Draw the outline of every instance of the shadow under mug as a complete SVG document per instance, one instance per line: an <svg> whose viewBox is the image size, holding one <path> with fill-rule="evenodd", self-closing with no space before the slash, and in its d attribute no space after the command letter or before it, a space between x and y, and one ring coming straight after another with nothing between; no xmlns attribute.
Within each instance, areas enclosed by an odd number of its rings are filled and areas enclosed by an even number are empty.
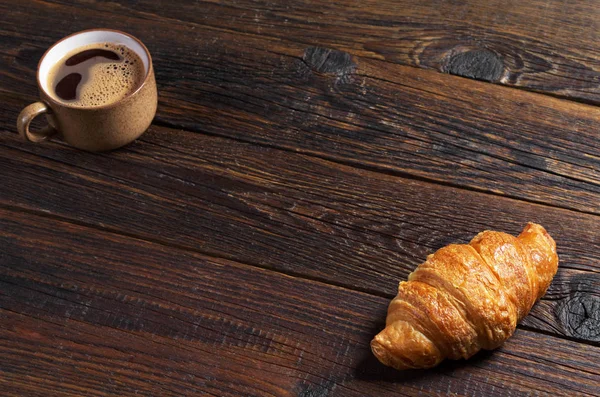
<svg viewBox="0 0 600 397"><path fill-rule="evenodd" d="M37 82L41 100L26 107L20 114L17 121L17 128L21 137L30 142L41 142L59 135L67 143L77 148L89 151L104 151L118 148L132 142L147 130L155 116L157 105L157 91L151 57L147 49L142 42L127 33L108 29L91 29L67 36L50 47L42 57L38 65ZM145 76L141 84L134 92L115 102L99 106L76 106L58 100L52 92L48 76L53 66L76 48L97 43L111 43L125 45L139 56L145 69ZM37 132L30 131L30 124L34 118L45 113L49 125Z"/></svg>

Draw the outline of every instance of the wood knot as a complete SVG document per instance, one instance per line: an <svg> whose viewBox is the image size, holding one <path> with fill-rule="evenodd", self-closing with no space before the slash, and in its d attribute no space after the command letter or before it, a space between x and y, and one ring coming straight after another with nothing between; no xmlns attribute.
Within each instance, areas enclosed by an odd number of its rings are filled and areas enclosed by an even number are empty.
<svg viewBox="0 0 600 397"><path fill-rule="evenodd" d="M594 295L582 293L576 293L565 300L557 309L557 315L562 324L565 331L568 335L590 341L600 341L600 297Z"/></svg>
<svg viewBox="0 0 600 397"><path fill-rule="evenodd" d="M326 74L334 74L341 77L352 73L356 67L356 65L353 61L351 55L345 52L336 50L318 47L308 47L305 51L302 59L314 72Z"/></svg>
<svg viewBox="0 0 600 397"><path fill-rule="evenodd" d="M484 49L475 49L453 54L447 58L446 62L442 67L443 72L469 78L493 82L497 81L502 77L504 69L504 65L500 56L494 52Z"/></svg>

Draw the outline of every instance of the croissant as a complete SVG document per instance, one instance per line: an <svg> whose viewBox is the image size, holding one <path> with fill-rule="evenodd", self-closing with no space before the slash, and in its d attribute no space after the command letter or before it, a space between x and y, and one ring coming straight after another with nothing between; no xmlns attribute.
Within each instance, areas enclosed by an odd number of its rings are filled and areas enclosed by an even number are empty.
<svg viewBox="0 0 600 397"><path fill-rule="evenodd" d="M513 334L519 321L528 314L534 303L544 295L557 271L558 261L555 242L542 226L529 222L518 238L502 232L488 231L481 232L468 244L452 244L442 248L430 256L409 275L407 282L400 282L397 295L391 302L388 309L385 329L372 340L371 347L374 354L383 364L402 370L434 367L446 358L452 359L469 358L481 349L496 349Z"/></svg>

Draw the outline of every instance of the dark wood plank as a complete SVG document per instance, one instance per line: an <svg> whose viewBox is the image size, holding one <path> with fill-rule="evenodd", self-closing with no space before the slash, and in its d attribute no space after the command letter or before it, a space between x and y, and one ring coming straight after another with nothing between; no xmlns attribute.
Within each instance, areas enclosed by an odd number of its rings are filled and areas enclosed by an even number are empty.
<svg viewBox="0 0 600 397"><path fill-rule="evenodd" d="M382 367L372 358L367 343L383 321L387 299L218 259L59 221L0 209L0 247L0 347L3 359L0 363L0 390L3 395L60 396L91 395L191 396L200 393L218 396L260 395L299 396L409 396L453 393L458 396L506 396L508 383L511 393L545 395L594 395L598 390L600 349L520 329L502 348L490 353L484 353L467 362L448 362L431 371L399 373Z"/></svg>
<svg viewBox="0 0 600 397"><path fill-rule="evenodd" d="M22 143L15 136L3 143L16 149L0 147L0 176L9 189L0 193L0 205L40 211L69 220L238 261L376 294L389 298L394 296L398 281L405 278L428 254L451 242L467 242L479 231L489 229L518 233L528 220L544 224L558 243L561 267L544 303L535 308L524 324L533 329L596 344L600 341L598 318L581 310L600 300L596 288L600 268L596 246L600 238L600 217L361 170L316 158L224 139L153 126L144 138L127 149L101 155L91 155L57 144L35 146ZM37 187L44 185L45 191L40 195Z"/></svg>
<svg viewBox="0 0 600 397"><path fill-rule="evenodd" d="M9 78L1 99L8 104L2 111L2 127L14 131L13 119L26 102L15 95L35 95L34 71L36 63L44 48L65 33L50 22L52 18L66 19L75 11L82 16L73 22L73 31L93 25L107 25L131 31L146 41L154 54L161 99L157 121L161 123L305 153L359 166L582 211L600 214L597 204L600 197L600 147L595 133L600 117L600 109L539 95L364 58L352 58L343 53L303 46L299 44L225 32L192 24L175 24L169 19L141 19L147 14L117 15L63 5L36 3L31 11L18 3L5 2L3 7L18 10L8 14L1 46L6 66L4 72ZM34 26L39 27L40 36L25 36ZM32 14L24 25L22 13Z"/></svg>
<svg viewBox="0 0 600 397"><path fill-rule="evenodd" d="M82 7L128 15L139 15L152 20L168 20L174 23L184 22L233 31L238 35L247 34L293 41L308 46L328 46L358 55L416 67L425 68L585 101L600 103L600 69L598 35L600 12L594 0L556 1L535 0L526 2L493 2L477 0L453 1L449 0L403 1L357 1L349 0L325 3L312 0L296 0L280 2L265 0L244 0L232 2L213 0L197 2L174 0L169 7L151 0L111 3L96 0L86 2ZM72 4L64 0L58 3Z"/></svg>

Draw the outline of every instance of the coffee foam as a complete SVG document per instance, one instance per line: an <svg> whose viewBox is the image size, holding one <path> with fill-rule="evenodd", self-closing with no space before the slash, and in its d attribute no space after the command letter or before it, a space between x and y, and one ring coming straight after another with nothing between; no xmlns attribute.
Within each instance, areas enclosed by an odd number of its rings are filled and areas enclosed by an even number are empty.
<svg viewBox="0 0 600 397"><path fill-rule="evenodd" d="M125 46L108 43L98 43L80 47L71 52L61 59L52 69L48 77L53 87L65 76L71 73L78 73L82 74L82 80L77 89L76 99L69 101L59 100L64 103L77 106L88 107L101 106L114 103L133 93L139 86L145 77L145 69L142 61L136 53ZM65 60L80 52L96 48L110 50L118 54L121 59L116 61L106 59L98 60L93 58L74 66L65 66Z"/></svg>

